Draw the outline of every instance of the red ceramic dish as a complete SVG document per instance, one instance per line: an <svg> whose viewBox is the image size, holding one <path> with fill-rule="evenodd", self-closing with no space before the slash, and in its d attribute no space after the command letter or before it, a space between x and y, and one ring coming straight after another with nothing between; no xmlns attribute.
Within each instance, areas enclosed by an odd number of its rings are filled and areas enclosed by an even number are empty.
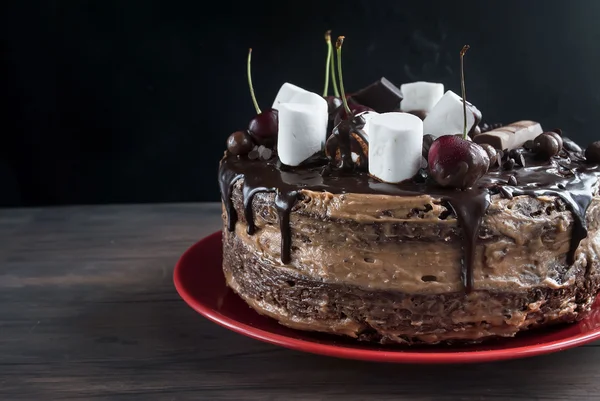
<svg viewBox="0 0 600 401"><path fill-rule="evenodd" d="M557 326L553 328L523 333L514 338L499 340L480 345L412 347L371 345L346 338L317 333L294 330L278 324L275 320L259 315L226 286L221 267L222 260L221 233L217 232L201 240L184 253L175 267L174 276L175 287L186 303L203 316L214 322L234 331L252 338L296 350L343 358L384 362L436 364L484 362L520 358L556 352L584 344L600 338L600 301L597 300L592 312L587 318L576 324Z"/></svg>

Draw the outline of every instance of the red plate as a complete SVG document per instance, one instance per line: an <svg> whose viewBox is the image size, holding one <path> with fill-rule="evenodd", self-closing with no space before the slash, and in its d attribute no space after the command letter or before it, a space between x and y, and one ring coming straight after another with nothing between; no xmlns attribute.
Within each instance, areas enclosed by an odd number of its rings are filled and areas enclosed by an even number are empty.
<svg viewBox="0 0 600 401"><path fill-rule="evenodd" d="M482 345L410 347L406 346L384 346L358 342L351 339L318 333L299 331L284 327L272 319L260 315L253 310L226 286L221 267L222 260L221 233L217 232L201 240L186 251L176 265L174 273L174 283L181 297L197 312L216 323L241 334L266 342L301 351L343 358L384 362L437 364L446 363L463 363L482 362L521 358L560 351L587 343L600 338L600 300L596 301L592 312L587 318L576 324L557 326L551 329L540 330L523 333L514 338L498 340Z"/></svg>

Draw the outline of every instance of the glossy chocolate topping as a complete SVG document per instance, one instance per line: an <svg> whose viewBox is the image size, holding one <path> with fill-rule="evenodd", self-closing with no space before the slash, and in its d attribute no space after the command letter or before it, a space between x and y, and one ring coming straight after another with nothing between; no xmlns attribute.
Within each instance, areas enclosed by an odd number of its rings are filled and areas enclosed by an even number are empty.
<svg viewBox="0 0 600 401"><path fill-rule="evenodd" d="M232 188L236 181L243 178L243 196L244 212L249 234L253 233L255 229L253 218L252 201L256 194L262 192L274 193L281 235L281 258L283 263L289 263L291 254L289 216L296 202L302 195L302 190L324 191L336 194L348 193L405 196L431 195L447 203L454 212L463 233L462 278L466 292L471 292L473 284L473 264L475 248L482 220L490 204L491 196L496 194L509 198L523 195L536 197L545 195L559 197L568 205L574 220L568 262L573 263L575 252L581 240L587 236L586 211L597 188L600 166L586 162L581 154L564 150L559 155L547 160L541 160L532 152L526 151L522 153L525 167L516 165L508 169L504 164L493 167L471 189L463 190L442 188L430 180L420 183L410 180L397 184L384 183L371 178L367 173L331 167L323 155L319 155L304 166L284 169L279 166L275 157L268 161L252 160L227 154L222 160L219 169L219 178L221 194L227 216L227 227L230 232L234 230L237 217L231 198Z"/></svg>
<svg viewBox="0 0 600 401"><path fill-rule="evenodd" d="M351 119L343 120L334 128L331 136L327 139L326 146L326 154L340 170L351 171L356 168L366 169L368 164L368 138L363 130L365 123L364 117L357 115ZM352 156L352 152L358 156L356 162Z"/></svg>

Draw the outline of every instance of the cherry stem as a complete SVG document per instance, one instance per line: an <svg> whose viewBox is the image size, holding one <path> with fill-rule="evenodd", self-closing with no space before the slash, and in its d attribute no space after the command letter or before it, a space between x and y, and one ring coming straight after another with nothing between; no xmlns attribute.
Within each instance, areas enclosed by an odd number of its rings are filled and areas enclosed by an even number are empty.
<svg viewBox="0 0 600 401"><path fill-rule="evenodd" d="M335 98L336 97L340 97L340 94L338 88L335 71L335 55L333 52L333 48L330 40L328 45L330 50L332 59L331 58L330 69L330 73L333 86L333 90Z"/></svg>
<svg viewBox="0 0 600 401"><path fill-rule="evenodd" d="M464 56L470 47L469 45L464 45L460 53L460 58L461 80L461 86L463 105L464 124L463 133L463 139L467 139L467 120L466 97L465 81L464 74Z"/></svg>
<svg viewBox="0 0 600 401"><path fill-rule="evenodd" d="M252 48L249 49L249 50L247 62L247 75L250 92L253 104L255 108L257 114L261 113L255 94L252 82L251 71L251 62Z"/></svg>
<svg viewBox="0 0 600 401"><path fill-rule="evenodd" d="M330 68L332 54L331 33L331 31L329 30L325 32L325 39L327 46L327 54L325 70L325 82L324 86L323 97L324 97L328 96L329 84L329 77L331 66Z"/></svg>
<svg viewBox="0 0 600 401"><path fill-rule="evenodd" d="M343 81L342 67L341 58L341 53L342 47L345 37L343 36L339 36L336 43L337 55L337 60L338 72L340 84L340 88L342 101L346 112L349 118L352 118L352 113L347 102L345 92Z"/></svg>

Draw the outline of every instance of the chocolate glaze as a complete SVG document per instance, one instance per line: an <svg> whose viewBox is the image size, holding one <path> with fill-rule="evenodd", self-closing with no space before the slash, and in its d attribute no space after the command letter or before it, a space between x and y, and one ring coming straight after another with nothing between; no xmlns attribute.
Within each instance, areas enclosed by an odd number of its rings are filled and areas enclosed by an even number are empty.
<svg viewBox="0 0 600 401"><path fill-rule="evenodd" d="M340 159L338 165L341 170L348 171L354 169L357 165L352 158L352 151L357 152L363 165L362 167L367 167L368 154L362 148L354 139L352 135L357 135L364 143L368 144L368 139L363 129L366 120L360 114L350 119L341 121L333 130L332 134L328 139L326 143L326 148L328 156L334 160L339 150Z"/></svg>
<svg viewBox="0 0 600 401"><path fill-rule="evenodd" d="M255 229L252 207L252 199L258 192L275 192L275 203L278 213L282 238L281 245L281 259L283 263L290 263L291 232L289 221L290 214L303 189L315 191L327 191L334 194L353 193L417 196L426 194L448 203L455 214L463 233L463 281L467 292L473 289L473 263L476 245L482 220L490 204L491 196L495 194L506 197L525 195L536 197L546 195L556 196L563 200L573 214L574 223L570 248L567 258L569 264L573 263L575 254L581 240L587 237L586 212L594 194L594 189L600 176L600 165L587 163L584 159L571 157L567 154L544 161L538 158L531 152L524 152L525 167L516 167L510 170L494 167L478 181L475 187L463 191L438 187L430 182L420 183L410 180L397 184L378 182L365 172L326 167L324 155L316 155L308 165L283 169L275 160L263 161L227 155L222 159L219 170L219 177L221 193L227 215L227 229L233 232L237 218L231 197L232 188L237 180L244 177L243 192L244 213L248 226L248 232L252 233ZM342 139L340 148L348 146L342 150L349 150L349 144Z"/></svg>
<svg viewBox="0 0 600 401"><path fill-rule="evenodd" d="M467 101L466 103L467 107L467 108L473 115L475 120L473 125L469 131L468 134L472 139L476 134L478 130L480 134L480 132L479 124L480 124L482 120L482 115L481 111L474 106L474 105Z"/></svg>

